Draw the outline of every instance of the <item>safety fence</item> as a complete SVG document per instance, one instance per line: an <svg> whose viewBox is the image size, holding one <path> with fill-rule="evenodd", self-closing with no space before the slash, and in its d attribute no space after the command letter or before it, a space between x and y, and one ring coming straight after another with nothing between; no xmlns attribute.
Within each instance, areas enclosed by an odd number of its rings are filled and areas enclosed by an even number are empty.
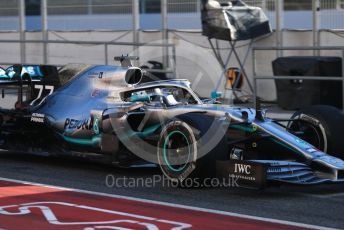
<svg viewBox="0 0 344 230"><path fill-rule="evenodd" d="M135 18L138 18L139 24L136 28L141 29L160 29L164 23L162 20L167 20L166 24L169 29L201 29L200 13L201 9L201 0L58 0L33 0L29 1L21 0L0 0L0 30L20 30L20 22L25 22L25 29L30 31L35 30L41 30L43 24L42 20L46 20L47 29L52 30L93 30L97 29L116 30L126 30L133 29ZM249 5L260 7L264 10L268 17L273 28L278 28L278 22L281 29L313 29L315 21L317 24L318 29L344 29L344 0L309 0L305 1L293 0L243 0ZM161 17L162 7L166 7L167 17ZM138 5L137 10L134 4Z"/></svg>

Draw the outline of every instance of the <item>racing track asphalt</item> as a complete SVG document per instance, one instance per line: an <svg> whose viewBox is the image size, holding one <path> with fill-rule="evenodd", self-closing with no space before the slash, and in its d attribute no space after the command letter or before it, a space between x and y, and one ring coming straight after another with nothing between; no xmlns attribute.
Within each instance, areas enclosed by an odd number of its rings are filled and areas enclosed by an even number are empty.
<svg viewBox="0 0 344 230"><path fill-rule="evenodd" d="M216 188L210 188L188 189L165 187L160 183L153 186L147 186L129 187L129 180L135 179L128 179L125 187L122 179L119 187L107 187L105 181L106 176L110 174L117 178L144 178L152 178L152 175L160 175L158 168L143 168L121 169L101 164L66 158L44 157L13 153L0 153L0 177L65 187L112 194L129 196L186 205L257 216L336 228L344 228L344 185L325 185L309 187L284 186L265 189L261 191L242 189Z"/></svg>

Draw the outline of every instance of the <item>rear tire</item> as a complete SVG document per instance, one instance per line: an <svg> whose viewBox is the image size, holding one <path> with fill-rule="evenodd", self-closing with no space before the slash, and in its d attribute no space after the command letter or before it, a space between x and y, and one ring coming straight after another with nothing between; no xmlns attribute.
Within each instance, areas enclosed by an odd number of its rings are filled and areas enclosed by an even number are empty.
<svg viewBox="0 0 344 230"><path fill-rule="evenodd" d="M344 130L344 115L341 111L334 107L331 106L319 105L305 108L298 111L292 116L292 119L297 119L288 124L288 128L292 131L300 131L304 132L304 137L303 139L313 145L320 150L325 152L335 157L344 158L344 146L342 138L342 134Z"/></svg>
<svg viewBox="0 0 344 230"><path fill-rule="evenodd" d="M226 160L228 155L228 148L226 136L223 134L218 142L210 151L203 156L201 156L201 146L207 144L205 138L204 139L206 133L214 131L219 132L220 131L220 123L211 117L199 114L184 114L170 121L166 124L161 132L158 144L157 156L160 168L164 175L170 180L184 187L197 187L202 186L206 178L214 178L216 175L216 160Z"/></svg>

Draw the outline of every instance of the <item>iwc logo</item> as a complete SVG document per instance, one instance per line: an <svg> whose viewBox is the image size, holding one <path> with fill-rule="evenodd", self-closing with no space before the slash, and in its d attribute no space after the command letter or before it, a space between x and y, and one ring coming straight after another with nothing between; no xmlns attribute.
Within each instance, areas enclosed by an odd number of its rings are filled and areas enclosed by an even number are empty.
<svg viewBox="0 0 344 230"><path fill-rule="evenodd" d="M251 165L247 165L235 163L234 173L239 173L249 175L251 174Z"/></svg>

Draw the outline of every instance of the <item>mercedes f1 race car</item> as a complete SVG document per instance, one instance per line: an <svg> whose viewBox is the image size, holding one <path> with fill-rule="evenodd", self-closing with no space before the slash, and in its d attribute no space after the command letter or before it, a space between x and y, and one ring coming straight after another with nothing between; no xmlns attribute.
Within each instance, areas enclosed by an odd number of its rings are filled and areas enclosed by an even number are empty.
<svg viewBox="0 0 344 230"><path fill-rule="evenodd" d="M151 163L159 166L168 179L182 184L188 178L237 178L240 186L252 188L262 188L268 185L287 183L303 185L344 182L344 146L341 135L344 124L344 114L335 108L324 106L314 106L298 111L288 120L274 120L266 117L263 110L218 104L215 98L219 95L214 91L212 99L201 100L191 88L188 80L175 79L165 80L149 80L149 73L131 64L131 57L122 57L114 58L122 63L118 66L84 66L72 69L64 68L59 70L53 66L43 66L15 65L1 72L0 83L2 90L2 107L0 111L1 132L0 137L1 150L39 154L79 156L101 161L105 161L120 167L129 167ZM12 108L5 108L11 104Z"/></svg>

